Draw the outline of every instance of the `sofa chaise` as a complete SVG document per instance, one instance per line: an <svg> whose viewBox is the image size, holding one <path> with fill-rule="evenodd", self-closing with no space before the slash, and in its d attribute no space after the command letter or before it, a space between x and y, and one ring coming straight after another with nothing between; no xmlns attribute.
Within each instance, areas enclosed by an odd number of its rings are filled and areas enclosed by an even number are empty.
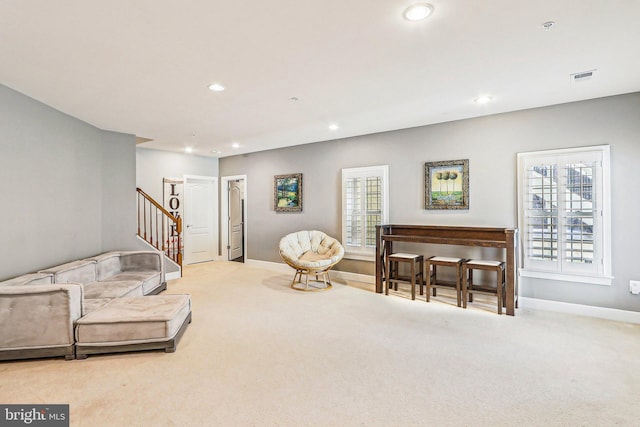
<svg viewBox="0 0 640 427"><path fill-rule="evenodd" d="M54 284L52 274L32 273L2 282L0 282L0 360L63 356L67 359L74 359L74 322L82 316L83 287L78 283Z"/></svg>
<svg viewBox="0 0 640 427"><path fill-rule="evenodd" d="M156 295L165 290L163 255L155 251L118 251L71 262L0 282L0 360L63 356L67 359L83 358L90 354L136 350L163 349L168 352L174 351L177 343L191 320L190 295Z"/></svg>

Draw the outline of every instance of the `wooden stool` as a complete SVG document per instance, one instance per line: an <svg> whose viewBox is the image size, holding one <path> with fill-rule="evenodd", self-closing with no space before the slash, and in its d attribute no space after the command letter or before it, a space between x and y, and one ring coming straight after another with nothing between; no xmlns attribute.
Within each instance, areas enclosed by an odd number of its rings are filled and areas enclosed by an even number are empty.
<svg viewBox="0 0 640 427"><path fill-rule="evenodd" d="M426 301L429 302L430 300L431 289L433 289L433 296L436 296L436 288L440 287L443 288L456 289L457 303L459 308L461 305L461 293L462 271L462 264L465 259L446 257L433 256L428 258L425 261L426 266L425 268L428 273L426 296ZM456 280L455 282L445 281L437 279L437 266L450 267L455 268ZM431 274L431 266L433 266L433 271Z"/></svg>
<svg viewBox="0 0 640 427"><path fill-rule="evenodd" d="M502 314L502 308L504 299L505 287L505 262L489 260L468 260L463 263L463 302L465 309L467 304L467 297L469 302L473 302L473 293L488 294L497 296L497 308L498 314ZM488 285L473 284L473 269L489 271L495 271L497 274L497 282L495 287Z"/></svg>
<svg viewBox="0 0 640 427"><path fill-rule="evenodd" d="M395 253L386 257L385 270L387 277L385 281L385 294L388 295L389 288L390 284L395 284L394 290L397 290L397 283L409 283L411 286L411 292L412 300L415 300L415 285L417 280L420 286L420 295L423 294L424 277L423 262L423 256L419 255L402 253ZM399 263L410 263L410 277L401 277L399 274Z"/></svg>

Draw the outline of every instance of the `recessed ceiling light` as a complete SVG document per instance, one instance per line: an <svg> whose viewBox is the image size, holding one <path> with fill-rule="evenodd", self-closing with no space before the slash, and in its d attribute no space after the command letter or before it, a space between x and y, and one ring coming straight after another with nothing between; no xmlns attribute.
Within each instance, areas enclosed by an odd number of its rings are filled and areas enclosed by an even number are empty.
<svg viewBox="0 0 640 427"><path fill-rule="evenodd" d="M238 143L233 143L232 146L235 150L236 149L240 147L240 144Z"/></svg>
<svg viewBox="0 0 640 427"><path fill-rule="evenodd" d="M477 98L476 97L475 102L478 104L486 104L492 101L493 98L489 96L481 96Z"/></svg>
<svg viewBox="0 0 640 427"><path fill-rule="evenodd" d="M191 153L193 152L193 148L189 146L187 146L187 148L186 146L184 150L185 152L186 153Z"/></svg>
<svg viewBox="0 0 640 427"><path fill-rule="evenodd" d="M432 14L434 9L432 5L427 3L417 3L410 6L403 12L403 17L408 20L413 21L418 21L422 20L426 18Z"/></svg>
<svg viewBox="0 0 640 427"><path fill-rule="evenodd" d="M222 85L218 83L213 83L208 86L208 87L211 91L218 92L224 91L225 89L226 88Z"/></svg>
<svg viewBox="0 0 640 427"><path fill-rule="evenodd" d="M338 125L334 123L335 124L330 124L329 127L330 130L335 131L339 129L339 126Z"/></svg>

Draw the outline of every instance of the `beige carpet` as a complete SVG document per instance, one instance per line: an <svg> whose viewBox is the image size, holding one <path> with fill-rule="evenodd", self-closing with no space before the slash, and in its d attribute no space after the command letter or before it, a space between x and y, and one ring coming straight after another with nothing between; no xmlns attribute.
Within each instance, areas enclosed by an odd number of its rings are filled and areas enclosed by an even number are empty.
<svg viewBox="0 0 640 427"><path fill-rule="evenodd" d="M73 426L515 426L581 426L640 425L640 326L553 313L518 310L516 317L498 316L490 305L460 310L445 299L427 304L398 295L383 296L371 292L369 285L336 283L331 291L307 294L289 289L290 276L235 263L217 262L186 267L184 278L169 283L169 293L191 293L193 305L193 320L175 353L151 352L96 356L81 361L47 360L0 363L0 403L69 403Z"/></svg>

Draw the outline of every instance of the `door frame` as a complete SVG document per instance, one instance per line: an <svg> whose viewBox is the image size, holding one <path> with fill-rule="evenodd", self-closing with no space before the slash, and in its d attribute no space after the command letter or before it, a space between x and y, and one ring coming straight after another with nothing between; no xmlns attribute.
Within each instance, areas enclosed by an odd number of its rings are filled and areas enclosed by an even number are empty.
<svg viewBox="0 0 640 427"><path fill-rule="evenodd" d="M213 259L214 261L219 259L219 249L218 245L219 239L218 214L218 177L211 176L191 175L183 175L183 185L184 199L183 197L184 209L183 213L184 215L183 222L184 238L183 236L184 244L184 248L183 261L186 266L187 241L185 238L187 233L186 228L186 212L189 205L187 201L187 193L186 188L188 179L192 179L210 181L212 189L212 201L214 205L212 211L212 226L214 242Z"/></svg>
<svg viewBox="0 0 640 427"><path fill-rule="evenodd" d="M221 260L228 260L229 256L229 251L227 248L229 245L228 233L229 235L229 194L228 183L231 181L240 180L244 180L244 207L245 205L243 223L243 242L244 262L247 262L248 247L247 243L248 229L248 186L247 175L235 175L231 176L225 176L220 178L220 200L220 216L221 220L220 222Z"/></svg>

